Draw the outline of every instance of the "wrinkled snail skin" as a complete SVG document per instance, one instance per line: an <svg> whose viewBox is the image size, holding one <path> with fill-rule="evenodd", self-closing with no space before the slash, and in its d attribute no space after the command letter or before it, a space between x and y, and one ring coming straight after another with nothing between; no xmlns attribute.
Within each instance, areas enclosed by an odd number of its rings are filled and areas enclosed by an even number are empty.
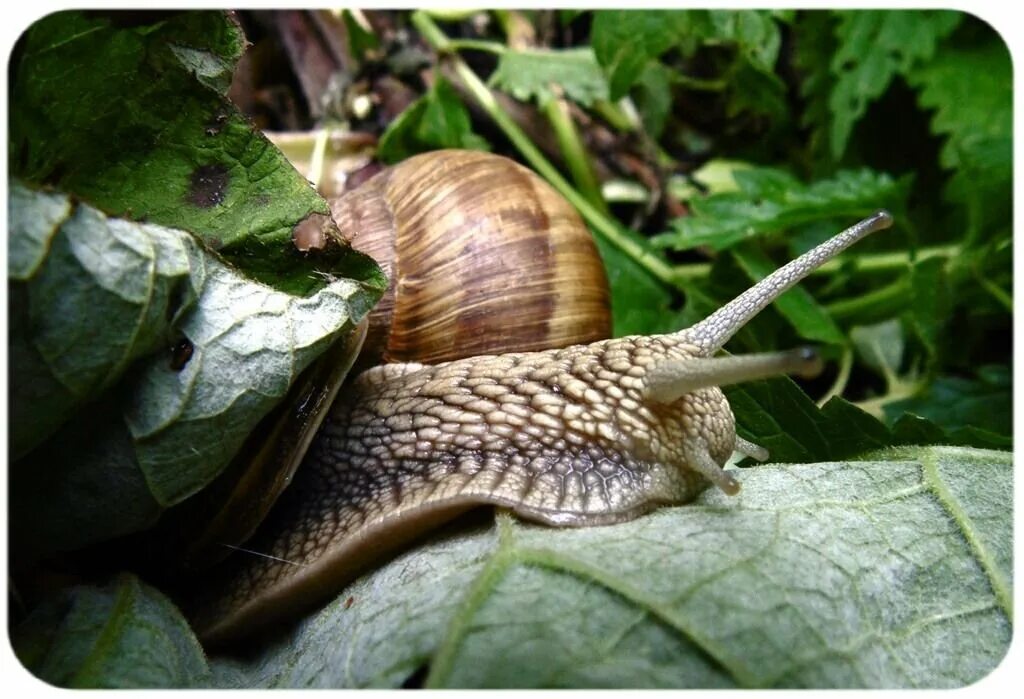
<svg viewBox="0 0 1024 699"><path fill-rule="evenodd" d="M660 505L687 503L711 483L734 495L740 485L721 467L735 449L763 459L765 450L736 438L733 414L719 386L780 373L814 374L821 362L806 350L737 357L712 358L725 342L759 311L819 265L869 233L891 225L891 216L881 211L784 266L696 325L670 335L625 337L547 351L480 356L434 365L408 363L377 366L359 375L343 400L334 404L293 483L247 548L268 556L236 557L214 583L193 620L204 643L219 644L326 600L375 560L470 507L487 504L508 508L523 518L557 526L609 524L629 520Z"/></svg>

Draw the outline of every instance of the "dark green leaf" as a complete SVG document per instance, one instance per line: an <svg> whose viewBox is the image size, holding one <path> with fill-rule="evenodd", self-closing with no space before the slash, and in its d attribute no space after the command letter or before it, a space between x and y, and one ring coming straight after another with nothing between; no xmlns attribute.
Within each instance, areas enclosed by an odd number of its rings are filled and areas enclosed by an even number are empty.
<svg viewBox="0 0 1024 699"><path fill-rule="evenodd" d="M619 100L640 76L648 62L662 54L675 44L686 30L689 15L683 11L627 10L604 10L595 12L591 28L591 43L596 59L607 74L611 100Z"/></svg>
<svg viewBox="0 0 1024 699"><path fill-rule="evenodd" d="M967 427L1008 437L1012 434L1012 384L1009 370L1002 366L995 366L991 372L979 372L978 378L974 380L951 376L939 376L920 393L911 398L890 403L885 406L886 419L891 421L907 412L929 419L937 425L949 431Z"/></svg>
<svg viewBox="0 0 1024 699"><path fill-rule="evenodd" d="M594 236L608 277L612 304L613 336L620 337L625 335L673 332L683 327L679 313L671 309L673 298L671 291L632 258L623 253L619 248L606 241L605 236Z"/></svg>
<svg viewBox="0 0 1024 699"><path fill-rule="evenodd" d="M743 488L735 499L710 489L691 505L662 509L622 525L554 530L500 517L497 525L445 535L354 582L332 603L247 659L214 658L215 677L233 687L396 687L417 676L429 687L664 687L962 687L979 679L1000 664L1012 635L1012 454L956 448L903 448L851 463L763 466L738 472Z"/></svg>
<svg viewBox="0 0 1024 699"><path fill-rule="evenodd" d="M933 110L932 131L947 137L941 152L941 165L954 172L946 195L953 201L968 203L973 225L979 231L994 224L1003 225L1010 219L1010 187L1012 175L1012 93L1007 87L1011 81L1011 64L1007 48L996 35L991 41L969 48L951 48L938 54L933 60L908 74L909 81L919 89L918 100L921 106Z"/></svg>
<svg viewBox="0 0 1024 699"><path fill-rule="evenodd" d="M221 12L177 12L130 27L111 14L70 11L50 15L33 24L23 36L23 49L13 64L9 151L11 171L29 182L53 185L113 215L184 229L258 279L298 293L308 293L324 284L315 269L335 275L372 277L376 270L347 255L307 260L292 245L293 230L305 220L331 227L327 205L272 145L232 105L223 94L245 42L237 25Z"/></svg>
<svg viewBox="0 0 1024 699"><path fill-rule="evenodd" d="M704 245L716 250L728 249L743 240L824 219L845 219L847 225L884 207L900 210L904 205L909 185L907 178L896 180L886 174L866 170L837 172L833 177L806 185L783 170L771 168L735 169L733 175L740 191L718 193L690 201L692 215L672 220L673 232L660 235L655 238L656 245L682 250Z"/></svg>
<svg viewBox="0 0 1024 699"><path fill-rule="evenodd" d="M884 93L895 75L905 75L913 67L931 59L939 41L953 31L962 18L961 13L950 11L887 10L857 11L840 12L836 35L838 46L831 63L834 83L829 103L833 121L830 136L832 155L837 159L843 154L853 127L864 114L869 104Z"/></svg>
<svg viewBox="0 0 1024 699"><path fill-rule="evenodd" d="M553 98L552 85L557 86L566 98L584 106L591 106L595 100L608 100L608 85L590 47L576 49L554 50L537 49L517 51L510 50L502 53L497 67L489 80L491 85L503 90L524 101L535 100L541 104Z"/></svg>
<svg viewBox="0 0 1024 699"><path fill-rule="evenodd" d="M67 688L178 688L202 686L209 682L209 669L201 647L181 614L165 596L129 574L123 574L104 587L74 587L63 591L39 605L12 633L12 643L19 660L34 674L48 683Z"/></svg>
<svg viewBox="0 0 1024 699"><path fill-rule="evenodd" d="M347 9L341 12L347 35L349 52L356 61L362 61L368 52L379 47L379 41L376 35L362 26L353 15L352 11Z"/></svg>
<svg viewBox="0 0 1024 699"><path fill-rule="evenodd" d="M650 62L645 67L639 77L633 89L633 98L641 117L645 129L651 138L656 139L661 136L672 107L672 87L673 71L662 64L657 62Z"/></svg>
<svg viewBox="0 0 1024 699"><path fill-rule="evenodd" d="M834 82L830 67L835 52L834 27L837 20L836 13L821 11L807 11L799 14L793 31L794 43L793 60L801 75L800 94L805 103L800 119L800 126L808 130L807 149L815 166L811 172L818 173L833 161L828 143L830 119L829 101Z"/></svg>
<svg viewBox="0 0 1024 699"><path fill-rule="evenodd" d="M424 151L446 148L463 148L479 150L489 150L488 144L473 131L468 111L462 103L454 89L445 79L438 75L431 89L422 97L413 103L392 122L381 136L377 153L378 157L385 162L393 163Z"/></svg>
<svg viewBox="0 0 1024 699"><path fill-rule="evenodd" d="M930 355L936 355L943 331L952 309L952 300L949 280L946 270L947 262L946 258L934 257L916 263L911 269L911 294L909 316L911 324Z"/></svg>

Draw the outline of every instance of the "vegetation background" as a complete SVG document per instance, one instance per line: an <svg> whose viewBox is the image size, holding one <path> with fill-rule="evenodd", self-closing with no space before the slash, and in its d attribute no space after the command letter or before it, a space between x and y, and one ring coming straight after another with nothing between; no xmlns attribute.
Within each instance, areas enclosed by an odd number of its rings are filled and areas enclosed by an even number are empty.
<svg viewBox="0 0 1024 699"><path fill-rule="evenodd" d="M979 19L956 11L579 10L336 11L60 13L36 22L15 46L10 68L10 279L12 627L17 655L36 675L64 686L297 685L958 686L980 678L997 664L1009 640L1012 598L1009 565L1012 429L1012 66L1000 35ZM613 636L634 650L587 644L590 666L543 648L566 629L533 628L517 637L500 610L443 604L390 567L353 587L384 605L353 623L339 604L244 658L206 658L172 601L178 582L163 580L137 552L214 482L252 431L309 363L373 304L383 280L367 259L339 251L310 262L286 253L294 226L327 209L302 178L330 197L412 153L452 147L491 150L517 159L547 178L580 210L598 242L611 280L616 335L669 331L696 321L781 264L879 208L889 208L897 223L828 264L737 334L729 349L740 353L815 343L830 362L818 380L757 382L727 390L741 435L770 449L774 461L806 464L825 485L803 505L836 539L804 545L824 552L884 537L906 576L881 584L901 619L866 622L865 578L852 572L864 625L831 637L844 615L797 599L806 570L775 550L735 562L735 569L775 580L784 603L752 613L766 591L741 581L713 624L681 609L689 592L633 589L636 577L536 553L559 539L561 552L614 550L616 534L540 532L508 521L413 553L402 565L446 568L452 577L431 584L475 589L474 604L499 604L504 584L564 591L563 607L605 614L571 638ZM273 374L267 357L244 367L204 332L212 322L243 328L240 317L210 315L212 287L250 292L255 279L271 290L283 328L315 307L332 315L324 334L281 349L297 368ZM635 573L662 564L682 583L691 570L715 580L721 543L676 564L626 553ZM912 461L906 488L945 510L875 511L891 489L879 485ZM620 530L664 542L683 526L711 526L697 507ZM541 644L501 665L481 657L487 617L511 647ZM777 522L794 487L783 470L759 469L746 474L776 496ZM266 377L267 391L214 395L201 389L234 374ZM71 261L77 235L69 220L107 247L98 268ZM348 661L343 673L322 656L323 634L344 628ZM389 616L388 599L433 600L435 614ZM825 502L850 492L867 521L852 524ZM446 633L382 641L389 628L417 626ZM123 257L129 237L150 249L128 274ZM736 547L750 521L714 525ZM565 588L529 577L549 568L575 580ZM110 321L85 353L79 339L98 322ZM806 521L776 524L789 537L807 536ZM865 659L871 634L883 639L883 659ZM745 637L739 609L755 618L756 641ZM169 377L200 370L180 392ZM181 445L215 443L194 460ZM870 474L874 500L850 474ZM988 485L958 486L964 471ZM943 541L925 555L926 531ZM914 543L896 541L908 521ZM861 565L881 576L877 555ZM146 406L174 403L173 416Z"/></svg>

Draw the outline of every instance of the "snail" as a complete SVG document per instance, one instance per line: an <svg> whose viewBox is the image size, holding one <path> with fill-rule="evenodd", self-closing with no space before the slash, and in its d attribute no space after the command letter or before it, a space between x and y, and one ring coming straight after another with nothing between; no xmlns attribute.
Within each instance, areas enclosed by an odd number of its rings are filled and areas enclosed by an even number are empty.
<svg viewBox="0 0 1024 699"><path fill-rule="evenodd" d="M374 562L470 508L488 505L507 508L521 518L557 527L613 524L633 519L656 507L687 503L711 484L732 495L740 485L722 466L735 451L763 461L767 451L736 436L734 417L720 386L781 374L817 375L823 363L809 348L742 356L714 356L744 324L815 268L870 233L892 225L891 215L881 210L783 266L695 325L671 334L600 339L553 349L483 354L432 364L414 361L380 364L361 372L329 410L294 479L246 548L261 555L230 558L205 586L190 615L200 639L210 647L235 640L326 600ZM341 224L370 220L358 212L348 219L335 213ZM427 188L454 186L434 178Z"/></svg>

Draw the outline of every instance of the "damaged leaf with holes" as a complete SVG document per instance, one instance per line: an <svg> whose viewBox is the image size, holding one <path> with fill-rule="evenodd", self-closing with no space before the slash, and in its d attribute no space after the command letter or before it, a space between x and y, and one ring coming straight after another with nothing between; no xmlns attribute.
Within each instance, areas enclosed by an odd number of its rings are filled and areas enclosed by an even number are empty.
<svg viewBox="0 0 1024 699"><path fill-rule="evenodd" d="M13 185L9 195L10 360L12 549L20 564L146 528L165 510L203 488L227 465L258 421L284 396L301 371L368 311L376 299L373 290L354 280L336 279L309 297L294 296L248 279L206 251L184 231L110 217L65 195Z"/></svg>
<svg viewBox="0 0 1024 699"><path fill-rule="evenodd" d="M113 215L187 230L251 277L291 293L307 294L325 286L325 276L334 275L381 283L374 264L343 246L333 245L311 257L295 249L292 240L293 228L313 215L332 228L327 204L225 96L234 67L246 46L244 36L231 15L218 11L139 13L65 11L52 14L31 25L11 61L10 172L26 181L56 187Z"/></svg>

